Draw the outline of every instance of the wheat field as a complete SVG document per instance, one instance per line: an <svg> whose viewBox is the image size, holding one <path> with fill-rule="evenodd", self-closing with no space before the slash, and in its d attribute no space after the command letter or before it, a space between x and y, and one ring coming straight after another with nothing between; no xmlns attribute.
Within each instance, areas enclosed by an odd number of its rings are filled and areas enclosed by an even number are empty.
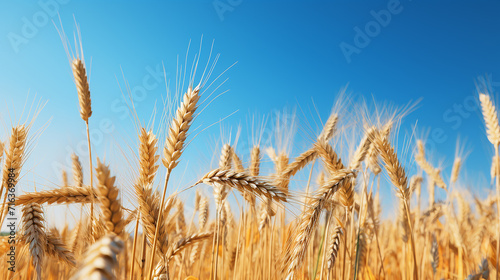
<svg viewBox="0 0 500 280"><path fill-rule="evenodd" d="M191 138L190 128L202 112L200 105L208 79L202 78L198 82L190 78L176 108L167 108L173 112L163 136L148 126L140 127L136 139L135 180L128 185L117 185L115 167L88 149L89 166L83 166L78 155L72 155L72 170L63 173L58 188L23 193L14 198L10 191L22 180L23 165L27 159L32 121L12 127L9 137L0 147L2 164L1 221L8 224L11 206L19 209L19 224L14 238L10 235L3 236L0 243L1 279L325 279L498 279L500 204L500 128L497 109L489 92L478 91L478 95L484 119L485 135L493 147L491 176L497 191L478 198L460 190L466 152L456 153L451 174L446 174L428 157L424 138L413 137L406 149L400 149L394 144L401 135L398 126L407 113L403 110L379 108L383 114L373 114L364 107L344 101L342 110L334 110L308 145L295 146L300 155L292 158L284 142L277 141L274 147L261 146L258 140L242 158L233 143L226 143L213 155L219 159L217 166L205 166L206 174L186 174L194 183L179 188L197 193L190 201L180 199L178 193L168 195L170 175L180 171L176 169ZM91 93L83 53L70 58L82 124L87 130L88 148L92 144L88 134L92 113ZM51 227L43 209L54 205L67 205L81 209L79 219L62 227ZM390 202L398 205L398 211L389 217L382 217L383 205L389 203L381 199L379 187L387 184L396 195ZM341 112L347 109L358 111L362 118L350 120ZM185 204L194 205L193 215L186 216ZM291 136L284 130L275 129L284 139ZM261 168L264 162L271 163L274 168ZM436 187L445 195L436 199ZM411 162L416 162L416 168L407 168ZM300 188L289 188L292 182ZM401 150L406 154L402 157L397 154Z"/></svg>

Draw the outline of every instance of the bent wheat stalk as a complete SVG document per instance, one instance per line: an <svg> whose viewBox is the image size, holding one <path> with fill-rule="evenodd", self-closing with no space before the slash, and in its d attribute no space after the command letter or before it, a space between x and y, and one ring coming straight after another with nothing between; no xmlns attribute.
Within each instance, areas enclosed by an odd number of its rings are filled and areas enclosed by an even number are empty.
<svg viewBox="0 0 500 280"><path fill-rule="evenodd" d="M413 231L410 218L410 211L409 207L410 191L407 182L407 177L404 169L401 165L393 148L389 142L388 137L384 137L381 133L375 134L375 136L373 141L379 154L383 161L386 169L393 184L397 187L404 210L407 225L408 225L413 257L413 275L414 279L418 279L418 273L415 246L413 235Z"/></svg>
<svg viewBox="0 0 500 280"><path fill-rule="evenodd" d="M309 203L310 206L302 213L298 219L297 234L289 241L286 249L285 250L283 271L286 279L294 279L296 270L301 265L305 255L305 252L311 239L312 233L317 227L320 215L321 212L327 202L339 188L343 186L344 179L355 177L355 173L351 170L346 169L341 169L334 173L331 177L324 185L320 187Z"/></svg>

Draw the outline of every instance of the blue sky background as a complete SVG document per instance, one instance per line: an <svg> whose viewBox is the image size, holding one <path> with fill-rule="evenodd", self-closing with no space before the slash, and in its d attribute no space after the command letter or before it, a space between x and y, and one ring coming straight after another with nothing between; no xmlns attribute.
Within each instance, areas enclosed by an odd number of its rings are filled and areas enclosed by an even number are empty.
<svg viewBox="0 0 500 280"><path fill-rule="evenodd" d="M129 155L130 163L123 164L120 149L126 154L136 145L133 123L129 118L123 118L123 103L119 83L123 84L122 70L131 88L141 85L152 69L165 65L167 78L174 90L177 55L182 63L191 39L190 62L198 49L203 35L201 67L205 62L213 39L214 53L221 53L213 78L237 62L219 81L227 80L215 94L230 90L211 103L194 125L197 136L188 148L172 185L187 186L179 182L192 182L205 171L222 139L234 138L238 124L242 125L241 143L249 140L248 118L266 113L271 116L283 108L298 109L298 137L292 156L296 155L318 129L314 123L327 118L340 89L348 84L351 99L363 98L400 107L422 98L416 109L404 121L400 133L411 131L416 122L419 135L430 130L429 138L435 145L430 155L433 163L442 165L447 179L453 162L457 137L465 138L469 154L464 175L472 192L484 195L489 185L489 171L492 149L485 136L481 115L477 106L474 80L481 76L491 79L496 101L500 87L500 1L407 1L251 1L247 0L193 1L66 1L47 7L43 0L35 4L31 1L1 1L0 6L0 138L7 139L11 124L21 120L20 112L27 100L31 102L36 97L48 102L36 121L33 132L51 119L49 126L36 140L26 164L23 190L32 190L35 182L39 190L54 187L60 175L54 173L54 162L64 163L70 151L85 139L84 124L79 115L77 95L67 58L52 20L57 21L58 12L68 36L72 37L75 16L80 25L87 66L91 63L92 128L97 129L102 120L110 120L115 127L111 134L103 133L103 140L94 147L96 155L107 157L111 163L124 169L118 171L130 184L135 163ZM373 28L374 14L389 10L393 10L390 21L371 32L370 42L358 47L357 52L346 58L340 46L344 43L355 47L356 29ZM154 104L166 96L165 83L152 81L156 84L135 102L139 118L145 122L149 119ZM414 164L409 156L403 156L407 169L414 170ZM31 23L35 24L36 30L23 30ZM400 150L406 146L401 136L398 145ZM226 117L224 122L208 127ZM389 194L389 186L383 192Z"/></svg>

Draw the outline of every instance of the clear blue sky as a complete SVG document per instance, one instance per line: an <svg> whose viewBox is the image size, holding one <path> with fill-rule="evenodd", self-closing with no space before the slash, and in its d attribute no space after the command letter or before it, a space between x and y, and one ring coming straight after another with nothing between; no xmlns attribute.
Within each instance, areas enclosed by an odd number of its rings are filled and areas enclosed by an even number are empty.
<svg viewBox="0 0 500 280"><path fill-rule="evenodd" d="M80 25L87 65L92 58L91 87L94 114L90 125L97 128L101 119L110 119L116 128L112 135L104 134L103 144L96 146L96 154L101 156L112 149L110 145L124 136L127 143L135 144L130 120L121 118L121 94L118 82L123 83L121 68L132 88L143 84L144 79L163 62L167 70L167 79L175 85L176 56L184 57L188 43L192 40L191 54L197 52L202 34L204 59L211 43L215 39L214 52L222 54L215 70L215 76L237 62L223 77L229 79L217 92L230 91L212 103L195 124L198 129L197 143L211 141L215 146L222 126L226 137L241 122L245 134L248 117L256 113L268 113L285 108L302 107L307 117L314 101L322 120L326 119L339 89L347 84L353 95L401 106L421 98L418 108L404 120L402 131L409 130L418 121L418 131L431 130L431 139L437 143L432 154L435 163L442 162L447 175L452 164L457 136L465 137L472 151L467 161L467 177L472 184L479 181L488 184L491 149L485 135L480 113L472 101L476 100L474 80L479 76L490 76L497 101L500 87L500 1L494 1L345 1L251 1L247 0L183 1L61 1L56 5L43 5L55 1L42 0L36 4L32 1L1 1L0 6L0 62L1 138L5 141L12 121L17 121L29 91L31 101L35 95L48 103L38 118L35 127L39 128L51 118L50 125L38 139L28 160L28 182L34 181L49 189L58 178L51 167L54 161L63 162L69 150L82 142L84 125L79 116L77 96L67 59L57 32L51 20L57 21L57 11L69 36L74 29L73 14ZM164 83L155 83L136 104L140 119L148 120L153 104L166 94ZM196 157L210 160L213 152L193 144L188 148L183 164L189 162L199 176L204 167L200 167ZM216 125L204 131L202 129L229 115L222 125ZM298 133L305 134L308 130L299 128Z"/></svg>

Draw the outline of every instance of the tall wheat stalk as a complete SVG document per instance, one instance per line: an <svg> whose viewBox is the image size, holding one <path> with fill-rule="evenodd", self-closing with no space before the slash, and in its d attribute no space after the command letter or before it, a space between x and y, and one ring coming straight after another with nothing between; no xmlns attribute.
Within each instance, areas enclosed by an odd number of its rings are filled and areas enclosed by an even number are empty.
<svg viewBox="0 0 500 280"><path fill-rule="evenodd" d="M167 187L171 172L177 165L184 148L184 144L187 137L187 133L193 120L199 98L200 84L193 89L191 85L185 94L181 103L176 112L176 114L171 123L163 152L163 157L162 161L167 170L160 206L160 209L163 209L164 205ZM154 235L150 267L148 279L151 279L153 268L153 262L156 249L157 235L158 235L159 227L157 227ZM162 217L162 213L160 211L156 224L159 224Z"/></svg>
<svg viewBox="0 0 500 280"><path fill-rule="evenodd" d="M498 170L500 167L500 162L498 161L500 158L499 150L500 140L500 127L498 119L498 113L489 96L480 92L479 98L487 132L487 136L489 140L493 145L495 150L495 165ZM496 256L497 254L496 263L496 272L497 270L496 280L500 279L499 265L500 253L500 176L498 176L499 172L497 171L495 177L496 179L495 184L496 182L497 200L497 210L499 222L498 226L497 243Z"/></svg>
<svg viewBox="0 0 500 280"><path fill-rule="evenodd" d="M86 125L87 141L89 153L89 161L90 183L89 187L91 194L95 193L94 192L93 185L93 175L92 156L90 136L89 127L89 119L92 114L91 105L91 101L89 83L87 78L86 69L84 64L81 59L75 58L72 62L72 69L75 83L77 90L80 108L80 117L84 120ZM91 224L93 223L94 215L94 196L92 195L91 196L90 212ZM93 230L93 225L91 228L91 236L93 236L92 232Z"/></svg>

